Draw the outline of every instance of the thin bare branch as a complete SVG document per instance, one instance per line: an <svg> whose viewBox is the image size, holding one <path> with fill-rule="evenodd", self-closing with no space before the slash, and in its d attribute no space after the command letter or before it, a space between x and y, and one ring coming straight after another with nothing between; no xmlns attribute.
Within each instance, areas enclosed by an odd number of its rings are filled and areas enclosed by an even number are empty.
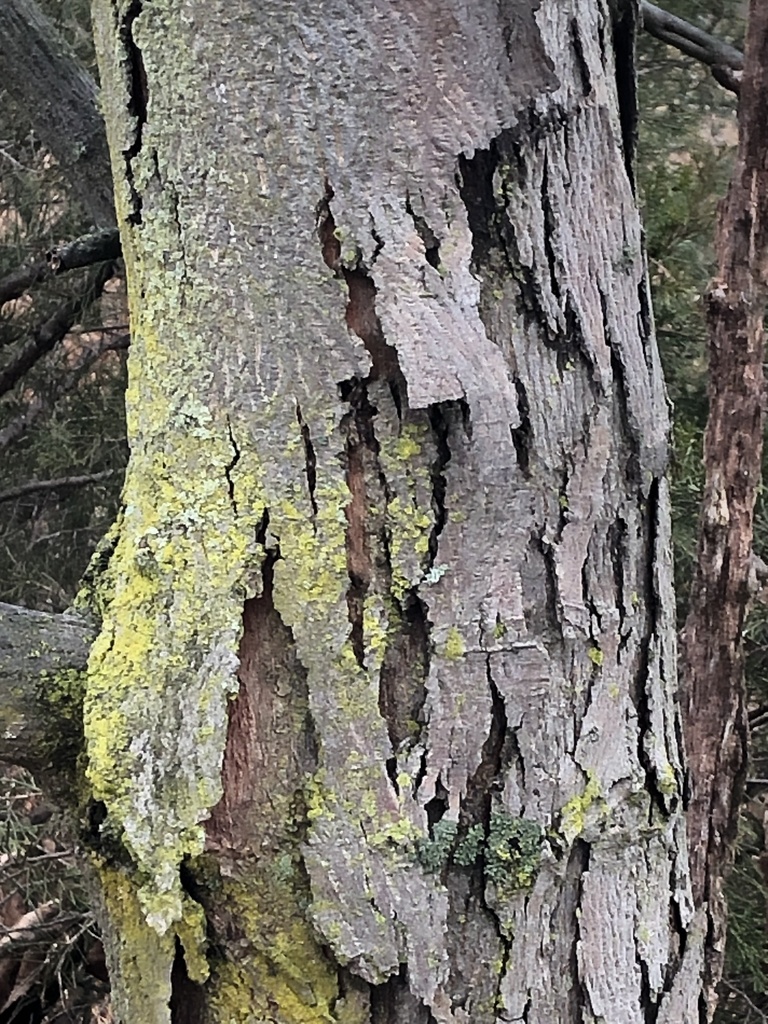
<svg viewBox="0 0 768 1024"><path fill-rule="evenodd" d="M60 380L57 381L52 394L37 393L26 403L21 412L8 421L4 427L0 428L0 451L12 445L22 437L31 426L52 413L60 401L75 390L84 376L89 373L101 357L108 352L126 351L130 346L130 334L125 333L116 337L104 336L96 346L88 348L76 364L68 367L66 373L62 372ZM99 331L108 331L112 328L99 328ZM127 325L120 325L124 331Z"/></svg>
<svg viewBox="0 0 768 1024"><path fill-rule="evenodd" d="M89 275L85 287L79 294L62 305L51 318L39 327L28 340L14 360L0 372L0 395L7 393L28 371L38 360L60 342L90 303L101 294L105 284L114 275L115 267L114 262L105 262Z"/></svg>
<svg viewBox="0 0 768 1024"><path fill-rule="evenodd" d="M76 475L46 480L34 480L10 489L0 492L0 503L2 503L22 497L28 494L44 491L69 489L100 482L113 476L122 471L114 468L93 473Z"/></svg>
<svg viewBox="0 0 768 1024"><path fill-rule="evenodd" d="M115 228L87 234L48 251L45 258L29 265L18 268L0 280L0 306L4 303L18 298L36 284L67 271L105 261L113 261L119 258L121 254L119 231Z"/></svg>
<svg viewBox="0 0 768 1024"><path fill-rule="evenodd" d="M709 66L717 82L727 89L738 94L740 85L740 79L737 73L742 71L744 66L744 54L736 48L686 21L645 0L641 0L640 7L643 26L648 33L662 42L675 48L684 54Z"/></svg>

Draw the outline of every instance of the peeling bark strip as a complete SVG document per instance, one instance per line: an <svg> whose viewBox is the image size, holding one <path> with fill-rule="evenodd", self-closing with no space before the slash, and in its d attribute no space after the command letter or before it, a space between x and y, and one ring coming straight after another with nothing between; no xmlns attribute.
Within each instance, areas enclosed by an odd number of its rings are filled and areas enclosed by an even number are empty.
<svg viewBox="0 0 768 1024"><path fill-rule="evenodd" d="M708 907L710 924L707 980L712 1008L723 963L725 918L722 884L736 832L739 802L746 771L747 737L742 633L752 587L753 510L761 478L764 423L764 321L768 291L768 126L764 115L768 105L768 6L756 0L750 6L739 108L740 147L728 193L720 207L717 238L718 274L707 295L709 334L709 412L704 442L705 481L696 568L682 646L685 687L685 731L690 767L689 820L693 890L696 904Z"/></svg>
<svg viewBox="0 0 768 1024"><path fill-rule="evenodd" d="M629 177L633 94L630 74L617 74L609 5L588 0L462 4L459 0L283 3L96 0L95 19L133 316L125 517L108 572L107 616L90 662L86 711L90 782L109 813L101 831L120 838L133 867L104 861L107 942L124 1024L163 1024L187 998L199 1020L418 1024L567 1023L672 1024L695 1017L702 938L692 915L683 819L666 467L667 409L649 313L639 228ZM626 8L619 51L631 60L632 7Z"/></svg>

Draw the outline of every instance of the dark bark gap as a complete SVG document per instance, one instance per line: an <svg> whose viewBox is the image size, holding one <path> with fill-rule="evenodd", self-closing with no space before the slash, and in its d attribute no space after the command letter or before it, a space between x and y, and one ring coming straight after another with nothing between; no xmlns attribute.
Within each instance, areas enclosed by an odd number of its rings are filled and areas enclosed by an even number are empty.
<svg viewBox="0 0 768 1024"><path fill-rule="evenodd" d="M385 245L383 238L378 234L372 220L371 236L374 240L375 244L374 250L371 256L369 269L371 271L378 257Z"/></svg>
<svg viewBox="0 0 768 1024"><path fill-rule="evenodd" d="M318 747L309 710L306 671L297 656L292 632L283 622L273 602L273 567L279 557L279 552L269 552L262 568L263 589L260 595L245 602L240 647L239 694L228 706L229 723L222 769L223 796L212 812L206 826L208 841L214 848L222 845L229 849L250 848L255 837L270 829L269 843L296 845L305 829L302 790L306 776L317 770ZM282 763L281 782L287 799L296 802L296 819L290 835L278 838L277 829L271 830L262 809L272 804L275 794L265 790L268 764Z"/></svg>
<svg viewBox="0 0 768 1024"><path fill-rule="evenodd" d="M413 791L415 797L418 794L420 787L426 776L428 764L426 750L421 756L419 767L413 778Z"/></svg>
<svg viewBox="0 0 768 1024"><path fill-rule="evenodd" d="M669 910L672 938L677 938L679 943L678 948L672 952L669 961L665 966L661 992L666 993L671 991L679 969L685 955L688 943L688 929L684 926L682 921L679 902L672 899L669 904ZM670 864L669 881L669 891L674 892L678 882L676 875L677 867L674 862Z"/></svg>
<svg viewBox="0 0 768 1024"><path fill-rule="evenodd" d="M555 553L552 546L544 537L547 527L545 523L538 532L531 535L529 546L542 560L544 568L545 600L544 608L547 623L555 636L559 635L561 630L559 599L559 589L556 570ZM535 625L531 622L527 624L529 629ZM563 511L561 506L560 517L562 521ZM563 527L559 525L558 532Z"/></svg>
<svg viewBox="0 0 768 1024"><path fill-rule="evenodd" d="M608 528L608 548L611 559L616 597L616 606L619 613L619 631L621 631L625 621L627 610L624 604L624 566L629 560L627 545L627 524L621 515L617 515Z"/></svg>
<svg viewBox="0 0 768 1024"><path fill-rule="evenodd" d="M636 671L630 683L630 693L637 715L637 753L638 761L645 773L647 791L651 801L649 814L652 819L654 806L665 819L669 814L669 802L674 807L677 798L667 798L658 785L657 771L645 749L644 738L653 730L648 690L648 682L651 670L650 659L650 648L658 625L660 609L655 579L655 566L657 543L657 526L659 510L659 481L655 477L651 483L646 501L645 522L646 547L645 576L643 586L646 602L646 619L638 650Z"/></svg>
<svg viewBox="0 0 768 1024"><path fill-rule="evenodd" d="M414 211L411 204L409 196L406 196L406 210L411 217L415 228L425 247L425 257L427 261L433 268L438 269L440 264L440 241L428 224L425 219Z"/></svg>
<svg viewBox="0 0 768 1024"><path fill-rule="evenodd" d="M430 468L432 487L432 509L434 516L434 522L429 539L429 566L434 565L437 557L440 536L447 521L447 512L445 502L447 487L446 469L451 459L449 440L451 428L451 407L457 403L449 402L434 403L429 408L429 419L435 441L437 456Z"/></svg>
<svg viewBox="0 0 768 1024"><path fill-rule="evenodd" d="M187 972L183 949L178 939L176 945L176 952L171 971L171 995L169 1003L171 1024L198 1024L205 1019L205 1012L207 1004L204 986L191 980Z"/></svg>
<svg viewBox="0 0 768 1024"><path fill-rule="evenodd" d="M499 963L499 970L496 978L494 1000L494 1006L497 1013L501 1010L502 1004L501 986L508 968L512 943L508 938L501 937L501 955ZM530 1005L526 1002L526 1008Z"/></svg>
<svg viewBox="0 0 768 1024"><path fill-rule="evenodd" d="M595 375L595 365L593 356L589 350L584 334L581 319L573 304L571 294L566 294L564 312L565 320L565 332L562 344L557 347L557 363L559 372L563 377L566 371L573 368L572 364L578 359L584 364L587 369L591 392L597 401L603 398L603 389ZM605 324L605 310L603 320Z"/></svg>
<svg viewBox="0 0 768 1024"><path fill-rule="evenodd" d="M530 407L527 392L523 381L519 378L515 378L514 383L517 396L517 405L520 422L518 427L510 429L513 444L515 448L518 466L525 479L530 479L530 452L533 440L532 435L532 427L530 417Z"/></svg>
<svg viewBox="0 0 768 1024"><path fill-rule="evenodd" d="M591 94L593 88L589 68L585 58L584 48L579 25L577 18L572 18L570 22L570 27L571 45L576 59L576 63L585 99Z"/></svg>
<svg viewBox="0 0 768 1024"><path fill-rule="evenodd" d="M305 473L310 501L315 518L318 510L315 492L316 484L316 457L309 427L303 418L301 408L297 401L296 406L296 416L301 432L305 455Z"/></svg>
<svg viewBox="0 0 768 1024"><path fill-rule="evenodd" d="M655 1024L658 1017L660 1003L652 999L648 965L642 956L635 935L635 960L640 976L640 990L639 997L640 1007L643 1017L644 1024Z"/></svg>
<svg viewBox="0 0 768 1024"><path fill-rule="evenodd" d="M602 616L596 604L591 592L589 577L589 572L591 564L591 560L588 553L587 557L581 568L581 588L584 605L590 616L590 638L595 645L599 647L599 643L594 632L594 627L596 624L598 635L602 630Z"/></svg>
<svg viewBox="0 0 768 1024"><path fill-rule="evenodd" d="M549 192L549 160L545 149L542 164L542 174L540 186L540 200L543 217L543 241L549 276L550 289L555 299L559 302L561 295L559 280L560 276L557 258L554 249L553 240L556 233L557 223L551 203Z"/></svg>
<svg viewBox="0 0 768 1024"><path fill-rule="evenodd" d="M502 785L505 770L513 758L516 742L509 732L505 703L492 677L490 662L491 658L489 654L486 658L487 679L491 697L491 725L482 749L480 763L471 777L467 781L466 794L462 802L460 820L462 831L481 823L486 837L489 831L494 787Z"/></svg>
<svg viewBox="0 0 768 1024"><path fill-rule="evenodd" d="M628 382L620 348L615 344L612 335L606 297L602 289L598 289L606 341L609 348L611 368L614 383L613 394L614 407L617 412L622 434L628 444L625 467L626 480L630 489L642 487L641 454L640 450L641 440L637 424L633 424L630 418L627 397L631 390ZM646 309L645 315L650 316L650 310Z"/></svg>
<svg viewBox="0 0 768 1024"><path fill-rule="evenodd" d="M127 219L133 225L142 224L142 198L134 184L133 161L142 149L143 141L143 128L147 120L148 94L148 82L141 51L133 39L133 24L143 11L143 0L132 0L123 17L120 32L120 38L124 48L129 85L128 111L134 120L134 142L124 153L126 172L126 179L131 195L132 210Z"/></svg>
<svg viewBox="0 0 768 1024"><path fill-rule="evenodd" d="M592 1007L588 990L580 974L578 958L578 950L582 940L580 924L580 906L582 897L583 877L589 871L590 847L584 840L576 838L571 846L566 871L566 880L561 899L561 906L557 910L557 917L560 913L571 920L564 920L562 925L566 934L572 934L570 957L571 976L575 981L570 990L569 1008L572 1024L580 1024L583 1018L583 1009Z"/></svg>
<svg viewBox="0 0 768 1024"><path fill-rule="evenodd" d="M407 408L407 383L400 367L396 348L386 341L375 307L376 290L374 282L368 273L359 263L351 268L342 261L341 244L337 235L335 220L329 205L334 194L331 184L326 181L326 194L317 207L317 230L324 261L337 277L345 281L348 293L346 321L348 328L362 340L371 359L372 367L366 381L370 382L380 379L388 381L391 387L399 391L399 408Z"/></svg>
<svg viewBox="0 0 768 1024"><path fill-rule="evenodd" d="M509 203L506 192L509 187L524 188L527 174L521 148L515 144L509 129L492 140L488 149L477 149L471 159L460 154L458 185L467 213L472 240L472 267L481 280L484 290L492 294L498 282L510 277L518 284L517 309L527 323L548 334L547 317L540 299L541 286L534 269L521 262L514 223L508 214ZM494 176L498 169L504 169L501 196L496 195ZM488 333L495 340L493 330Z"/></svg>
<svg viewBox="0 0 768 1024"><path fill-rule="evenodd" d="M425 681L429 670L429 629L424 606L415 592L398 601L391 592L391 569L389 539L385 529L371 531L371 506L385 505L391 495L381 463L374 424L378 409L369 400L369 385L378 380L387 381L400 420L408 414L407 389L395 348L386 342L376 310L376 287L370 275L359 266L355 268L341 265L341 249L330 204L334 191L327 182L325 199L318 205L318 233L325 262L337 277L343 277L349 293L345 319L350 330L362 339L373 363L366 379L340 382L340 396L351 405L341 424L346 438L347 483L351 496L347 509L347 558L350 583L347 595L350 625L350 642L360 667L365 668L364 606L375 575L385 577L390 618L386 648L379 676L379 708L386 723L393 751L397 751L404 742L416 742L423 726L422 710L426 697ZM443 505L445 490L444 470L451 452L432 423L439 455L432 469L436 525L431 532L430 547L433 559L446 516ZM379 494L371 493L373 480L377 482ZM389 776L395 785L396 771ZM378 252L384 243L377 239Z"/></svg>
<svg viewBox="0 0 768 1024"><path fill-rule="evenodd" d="M644 274L637 288L639 309L638 316L638 325L640 337L643 343L643 351L647 365L652 351L655 345L651 299L647 274ZM649 345L653 346L649 352Z"/></svg>
<svg viewBox="0 0 768 1024"><path fill-rule="evenodd" d="M503 235L497 220L507 204L500 206L494 194L493 179L499 163L499 153L496 140L492 140L489 149L477 149L471 159L460 153L458 161L457 185L468 215L468 224L472 237L472 263L475 270L479 272L489 267ZM504 252L506 247L501 245Z"/></svg>
<svg viewBox="0 0 768 1024"><path fill-rule="evenodd" d="M383 984L370 987L371 1024L436 1024L435 1018L422 1001L412 994L408 982L406 965L401 965L399 974L391 977Z"/></svg>
<svg viewBox="0 0 768 1024"><path fill-rule="evenodd" d="M440 778L438 778L435 785L435 794L433 798L425 804L424 810L427 816L428 829L431 838L433 838L433 828L444 816L449 807L448 792L445 788Z"/></svg>
<svg viewBox="0 0 768 1024"><path fill-rule="evenodd" d="M257 544L266 550L266 539L270 521L269 510L265 509L262 515L261 520L256 530L255 539Z"/></svg>
<svg viewBox="0 0 768 1024"><path fill-rule="evenodd" d="M394 603L394 609L399 616L399 621L391 624L391 631L380 672L379 691L379 709L387 724L390 741L395 752L405 743L414 744L418 742L424 725L423 710L427 695L425 681L429 675L430 655L430 631L424 604L414 590L404 596L402 604Z"/></svg>
<svg viewBox="0 0 768 1024"><path fill-rule="evenodd" d="M365 598L371 582L371 558L367 527L368 515L365 470L365 444L360 435L370 427L369 405L365 385L361 383L352 397L352 412L343 420L342 427L346 435L345 445L346 459L346 482L351 496L345 510L347 523L346 538L347 571L349 579L347 602L350 625L350 642L359 665L365 669L364 634L363 618Z"/></svg>
<svg viewBox="0 0 768 1024"><path fill-rule="evenodd" d="M626 173L634 196L635 190L634 157L637 141L637 102L635 69L636 65L635 57L637 26L637 9L634 3L611 4L615 75L621 131L621 143Z"/></svg>

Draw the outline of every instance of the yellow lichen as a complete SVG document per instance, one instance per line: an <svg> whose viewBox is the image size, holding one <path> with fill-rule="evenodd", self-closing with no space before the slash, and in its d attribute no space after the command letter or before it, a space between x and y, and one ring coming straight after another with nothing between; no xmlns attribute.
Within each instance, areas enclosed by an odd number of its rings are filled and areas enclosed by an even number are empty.
<svg viewBox="0 0 768 1024"><path fill-rule="evenodd" d="M462 658L466 651L465 645L462 636L456 627L451 627L448 631L443 647L442 653L446 659L455 660Z"/></svg>
<svg viewBox="0 0 768 1024"><path fill-rule="evenodd" d="M600 785L593 771L587 771L587 783L583 793L572 797L562 808L560 814L561 819L560 830L567 843L572 843L584 830L588 813L600 796Z"/></svg>
<svg viewBox="0 0 768 1024"><path fill-rule="evenodd" d="M604 660L604 653L597 645L592 645L587 649L587 654L591 662L597 667L602 667Z"/></svg>

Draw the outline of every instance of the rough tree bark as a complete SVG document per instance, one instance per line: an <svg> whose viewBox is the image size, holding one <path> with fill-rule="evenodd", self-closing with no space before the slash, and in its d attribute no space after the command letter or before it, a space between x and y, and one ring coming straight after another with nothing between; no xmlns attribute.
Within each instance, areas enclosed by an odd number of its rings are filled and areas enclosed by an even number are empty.
<svg viewBox="0 0 768 1024"><path fill-rule="evenodd" d="M718 273L708 292L709 362L709 412L704 441L705 486L690 607L682 637L681 659L686 688L685 735L690 758L689 832L691 839L691 867L695 902L709 909L707 986L714 1006L714 989L721 975L725 950L725 907L722 886L736 832L747 761L747 713L744 688L743 630L747 609L756 584L752 553L754 504L761 484L764 423L764 322L768 292L768 89L768 7L759 0L751 0L739 105L739 150L727 196L720 205L717 234Z"/></svg>
<svg viewBox="0 0 768 1024"><path fill-rule="evenodd" d="M632 182L634 5L597 0L479 0L261 1L94 0L95 25L134 330L128 403L131 449L122 516L96 590L104 624L91 652L84 702L91 845L103 885L103 922L117 1004L125 1024L180 1022L480 1022L674 1024L698 1018L704 919L692 906L685 833L666 468L668 413L656 350Z"/></svg>

